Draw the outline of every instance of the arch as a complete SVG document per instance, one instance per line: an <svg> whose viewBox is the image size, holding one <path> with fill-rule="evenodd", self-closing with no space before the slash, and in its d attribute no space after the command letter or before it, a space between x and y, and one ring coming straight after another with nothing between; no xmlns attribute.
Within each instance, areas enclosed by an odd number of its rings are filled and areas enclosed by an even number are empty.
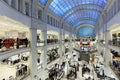
<svg viewBox="0 0 120 80"><path fill-rule="evenodd" d="M92 11L92 12L95 12L98 13L100 16L101 12L99 12L95 10L86 9L86 10L79 10L68 15L66 14L65 16L63 16L63 19L66 19L69 18L69 16L76 14L75 14L80 12ZM67 15L67 16L66 15Z"/></svg>
<svg viewBox="0 0 120 80"><path fill-rule="evenodd" d="M94 29L96 28L92 25L88 24L82 24L76 28L76 34L77 32L81 27L86 27L84 26L90 27Z"/></svg>
<svg viewBox="0 0 120 80"><path fill-rule="evenodd" d="M96 26L96 22L88 21L81 21L76 24L72 26L75 27L75 28L79 26L80 25L85 24L89 24L94 26L95 27Z"/></svg>
<svg viewBox="0 0 120 80"><path fill-rule="evenodd" d="M76 10L80 8L88 6L92 6L100 10L101 11L104 9L99 6L94 4L84 4L82 5L76 6L72 8L65 13L63 17L69 13L74 10Z"/></svg>
<svg viewBox="0 0 120 80"><path fill-rule="evenodd" d="M73 26L79 22L82 21L91 21L96 23L97 21L91 18L79 18L79 20L78 18L76 22L75 20L75 24L74 22Z"/></svg>
<svg viewBox="0 0 120 80"><path fill-rule="evenodd" d="M97 21L100 16L97 12L87 11L83 12L78 12L68 17L65 21L66 21L70 24L75 22L77 19L82 18L89 18L93 19Z"/></svg>
<svg viewBox="0 0 120 80"><path fill-rule="evenodd" d="M65 12L67 14L66 12L70 12L68 11L74 9L74 7L86 5L91 5L92 7L92 5L98 9L103 10L107 2L107 0L53 0L51 4L49 5L49 9L56 14L61 17L64 16Z"/></svg>

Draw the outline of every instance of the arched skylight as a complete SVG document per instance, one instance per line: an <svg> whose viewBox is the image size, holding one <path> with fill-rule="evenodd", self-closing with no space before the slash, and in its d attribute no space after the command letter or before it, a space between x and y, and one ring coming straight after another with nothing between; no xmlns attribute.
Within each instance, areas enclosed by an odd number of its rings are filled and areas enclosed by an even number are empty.
<svg viewBox="0 0 120 80"><path fill-rule="evenodd" d="M62 17L67 11L74 7L82 5L80 6L85 5L87 5L85 4L90 5L94 5L92 6L96 5L102 8L104 8L106 4L107 0L53 0L49 7L50 9L51 10L56 14Z"/></svg>
<svg viewBox="0 0 120 80"><path fill-rule="evenodd" d="M78 29L78 27L85 24L94 26L95 28L97 25L97 23L100 18L101 15L106 5L108 0L51 0L52 1L48 7L52 12L60 17L74 28ZM85 27L80 28L80 30L78 30L78 34L87 36L89 34L94 35L94 28L83 26ZM50 1L48 0L39 0L39 2L40 2L44 5L48 2L46 1ZM88 33L84 33L83 31L87 32ZM81 30L82 32L80 32Z"/></svg>
<svg viewBox="0 0 120 80"><path fill-rule="evenodd" d="M99 19L102 12L106 5L107 1L108 0L53 0L50 5L49 8L52 12L56 14L62 18L68 23L72 26L75 27L80 25L77 25L84 22L82 20L87 20L85 19L90 20L83 23L86 24L90 23L91 26L91 21L93 25L96 26L98 19ZM80 22L81 19L82 22ZM76 23L77 22L79 23Z"/></svg>
<svg viewBox="0 0 120 80"><path fill-rule="evenodd" d="M100 15L96 12L88 11L82 11L84 12L79 12L75 13L67 18L66 20L69 24L73 25L71 24L74 24L77 20L83 18L81 19L86 18L84 19L88 18L89 20L92 19L96 21L97 21Z"/></svg>

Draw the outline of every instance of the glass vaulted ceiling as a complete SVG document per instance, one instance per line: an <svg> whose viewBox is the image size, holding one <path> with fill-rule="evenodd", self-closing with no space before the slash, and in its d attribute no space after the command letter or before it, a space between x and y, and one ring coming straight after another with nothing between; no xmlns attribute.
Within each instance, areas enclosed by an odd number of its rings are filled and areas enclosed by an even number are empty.
<svg viewBox="0 0 120 80"><path fill-rule="evenodd" d="M101 14L107 3L107 0L51 0L52 1L49 6L49 9L54 13L62 18L68 23L75 28L76 28L84 24L88 24L93 26L95 27ZM49 0L38 0L44 5L45 5Z"/></svg>

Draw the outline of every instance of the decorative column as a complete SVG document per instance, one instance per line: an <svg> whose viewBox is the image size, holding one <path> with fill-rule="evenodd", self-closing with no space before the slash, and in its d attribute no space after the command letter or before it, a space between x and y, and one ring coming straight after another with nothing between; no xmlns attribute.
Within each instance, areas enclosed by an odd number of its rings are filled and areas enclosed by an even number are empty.
<svg viewBox="0 0 120 80"><path fill-rule="evenodd" d="M101 29L100 29L102 25L101 26L102 22L102 17L103 19L102 15L99 21L97 29L96 27L97 33L96 31L97 35L97 46L98 54L101 55L102 50L103 50L101 45L99 44L101 44L100 40L101 40L100 36L101 37L100 33Z"/></svg>
<svg viewBox="0 0 120 80"><path fill-rule="evenodd" d="M43 67L43 69L47 68L47 31L42 31L43 36L44 40L43 38L44 42L44 53L42 55Z"/></svg>
<svg viewBox="0 0 120 80"><path fill-rule="evenodd" d="M72 35L73 34L69 33L69 38L70 42L69 43L70 53L72 54L73 47L72 46Z"/></svg>
<svg viewBox="0 0 120 80"><path fill-rule="evenodd" d="M30 0L28 2L29 6L29 10L28 13L30 17L31 15L31 10L32 6L31 8L32 4L32 1Z"/></svg>
<svg viewBox="0 0 120 80"><path fill-rule="evenodd" d="M36 4L37 6L37 1L35 0L30 1L31 3L31 15L33 18L37 18L38 17L37 14L37 9ZM23 10L22 10L23 12L25 11ZM24 7L24 6L23 5L23 7Z"/></svg>
<svg viewBox="0 0 120 80"><path fill-rule="evenodd" d="M76 37L76 34L74 32L74 44L76 43L76 39L75 41Z"/></svg>
<svg viewBox="0 0 120 80"><path fill-rule="evenodd" d="M110 64L108 63L112 63L112 52L111 54L110 50L108 46L109 46L109 41L111 37L110 38L111 34L110 36L110 31L108 30L106 30L105 35L105 49L104 58L106 66Z"/></svg>
<svg viewBox="0 0 120 80"><path fill-rule="evenodd" d="M31 69L30 74L31 80L36 80L37 76L37 45L36 47L37 42L36 44L37 38L37 29L31 28L30 31L30 39L31 43L30 52L30 71Z"/></svg>
<svg viewBox="0 0 120 80"><path fill-rule="evenodd" d="M62 37L62 41L63 39L62 44L62 45L63 57L65 54L65 41L64 43L65 37L65 32L63 28L62 34L63 32Z"/></svg>
<svg viewBox="0 0 120 80"><path fill-rule="evenodd" d="M47 70L48 72L47 67L47 31L45 30L43 30L42 33L44 40L44 48L43 46L44 53L41 54L42 67L43 72L42 70L41 74L42 72L41 79L44 80L47 78L48 78L48 74Z"/></svg>
<svg viewBox="0 0 120 80"><path fill-rule="evenodd" d="M61 65L63 61L63 57L62 44L62 30L60 28L59 39L59 53L60 57L59 64Z"/></svg>
<svg viewBox="0 0 120 80"><path fill-rule="evenodd" d="M21 7L22 13L26 14L25 13L25 0L21 0Z"/></svg>
<svg viewBox="0 0 120 80"><path fill-rule="evenodd" d="M18 11L18 0L14 0L15 2L15 7Z"/></svg>
<svg viewBox="0 0 120 80"><path fill-rule="evenodd" d="M103 50L101 50L100 41L100 34L98 32L98 36L97 45L98 54L101 55L101 51Z"/></svg>

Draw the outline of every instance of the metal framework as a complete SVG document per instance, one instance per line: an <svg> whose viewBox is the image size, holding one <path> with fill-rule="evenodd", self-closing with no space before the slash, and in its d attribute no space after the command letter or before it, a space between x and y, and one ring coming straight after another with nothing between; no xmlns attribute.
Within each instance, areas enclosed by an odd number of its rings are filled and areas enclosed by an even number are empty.
<svg viewBox="0 0 120 80"><path fill-rule="evenodd" d="M77 19L73 25L71 26L73 26L79 22L82 21L90 21L96 23L97 21L93 19L88 17L89 18L81 18Z"/></svg>
<svg viewBox="0 0 120 80"><path fill-rule="evenodd" d="M83 5L77 6L72 8L65 13L63 17L64 19L65 17L65 16L76 10L80 9L84 9L87 8L87 10L96 11L98 11L100 14L103 10L104 9L99 6L94 4L85 4ZM93 9L88 9L91 7L93 7ZM95 10L96 9L98 10Z"/></svg>
<svg viewBox="0 0 120 80"><path fill-rule="evenodd" d="M77 29L77 27L78 27L83 24L88 24L93 26L96 27L96 26L95 22L94 25L92 22L91 24L89 20L88 22L79 22L73 26L73 27Z"/></svg>
<svg viewBox="0 0 120 80"><path fill-rule="evenodd" d="M76 32L81 28L87 26L87 27L91 27L91 28L95 29L95 26L88 24L82 24L76 28Z"/></svg>
<svg viewBox="0 0 120 80"><path fill-rule="evenodd" d="M69 16L64 17L64 21L65 20L71 16L75 14L83 12L86 12L89 11L87 12L91 11L97 13L99 15L102 13L95 10L91 10L87 9L89 10L79 10L68 15ZM83 15L83 17L84 17L84 16Z"/></svg>

